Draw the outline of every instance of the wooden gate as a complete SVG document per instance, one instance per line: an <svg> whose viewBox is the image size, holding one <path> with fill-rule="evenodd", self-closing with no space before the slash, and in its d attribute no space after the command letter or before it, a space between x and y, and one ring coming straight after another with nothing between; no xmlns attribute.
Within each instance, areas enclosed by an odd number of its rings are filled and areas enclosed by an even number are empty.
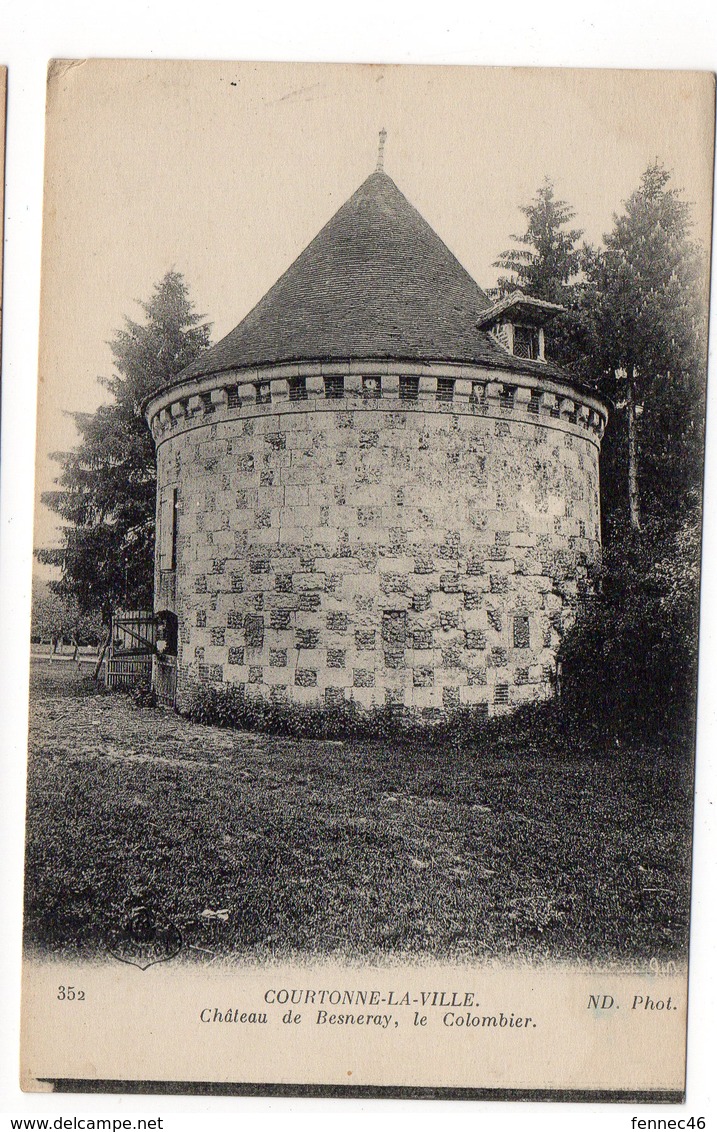
<svg viewBox="0 0 717 1132"><path fill-rule="evenodd" d="M170 707L175 707L177 676L177 656L162 656L158 655L155 663L154 682L154 690L157 702L162 705Z"/></svg>
<svg viewBox="0 0 717 1132"><path fill-rule="evenodd" d="M115 611L112 616L110 648L108 657L106 682L108 687L150 687L152 676L152 661L155 650L156 627L153 612L146 610Z"/></svg>

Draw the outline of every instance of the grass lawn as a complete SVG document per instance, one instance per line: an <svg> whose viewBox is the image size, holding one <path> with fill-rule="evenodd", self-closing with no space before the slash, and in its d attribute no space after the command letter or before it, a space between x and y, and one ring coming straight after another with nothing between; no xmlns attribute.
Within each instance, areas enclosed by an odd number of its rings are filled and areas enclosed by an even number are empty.
<svg viewBox="0 0 717 1132"><path fill-rule="evenodd" d="M448 959L499 958L601 961L686 958L693 775L685 760L661 749L559 755L495 736L487 749L466 754L364 741L338 743L274 738L192 724L168 711L136 706L127 695L97 694L67 666L37 665L32 676L25 917L27 945L70 957L99 953L133 899L148 901L179 925L189 952L287 957L325 955L371 959L400 954ZM205 910L228 910L227 919L207 920Z"/></svg>

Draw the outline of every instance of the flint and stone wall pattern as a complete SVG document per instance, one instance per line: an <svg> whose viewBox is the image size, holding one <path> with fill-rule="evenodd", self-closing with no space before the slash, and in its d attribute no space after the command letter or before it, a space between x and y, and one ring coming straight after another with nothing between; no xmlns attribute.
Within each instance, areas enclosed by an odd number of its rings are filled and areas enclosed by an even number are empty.
<svg viewBox="0 0 717 1132"><path fill-rule="evenodd" d="M289 401L289 384L299 367L205 380L191 389L176 387L157 401L152 424L158 459L158 523L171 521L167 500L176 498L175 570L156 568L156 609L174 609L179 620L178 705L199 684L231 684L276 702L373 705L402 704L432 715L464 705L481 705L490 715L552 694L558 645L600 557L599 447L605 424L604 407L570 387L511 374L511 386L495 380L501 374L462 367L403 366L419 385L416 400L401 400L397 368L376 363L357 374L336 365L303 366L306 400ZM455 380L448 403L436 397L441 372ZM381 398L366 397L366 375L381 382ZM327 398L325 382L343 376L341 395ZM271 404L256 400L270 390Z"/></svg>

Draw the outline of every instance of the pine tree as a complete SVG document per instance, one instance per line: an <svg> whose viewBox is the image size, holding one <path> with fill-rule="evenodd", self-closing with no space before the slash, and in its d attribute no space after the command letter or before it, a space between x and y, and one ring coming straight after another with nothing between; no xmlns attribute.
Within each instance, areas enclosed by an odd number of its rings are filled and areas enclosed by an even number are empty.
<svg viewBox="0 0 717 1132"><path fill-rule="evenodd" d="M624 410L624 427L613 421L613 434L622 433L630 524L635 531L642 528L642 498L645 488L655 506L673 509L678 501L674 489L677 484L681 498L699 493L706 344L705 305L700 283L703 272L699 249L691 239L691 208L669 184L670 174L656 161L644 173L639 187L625 203L624 212L614 218L613 231L604 237L604 250L594 254L586 269L592 289L593 361L601 375L600 387Z"/></svg>
<svg viewBox="0 0 717 1132"><path fill-rule="evenodd" d="M109 344L114 361L113 375L99 379L114 399L92 414L72 413L81 440L73 450L52 455L62 469L54 491L43 493L42 501L63 519L61 547L35 551L40 561L60 568L61 578L50 583L55 594L76 600L81 610L99 610L106 621L113 606L146 607L152 604L156 468L154 444L142 411L148 394L168 384L209 345L209 326L194 312L182 274L170 270L156 286L150 301L140 303L147 319L142 324L128 319Z"/></svg>
<svg viewBox="0 0 717 1132"><path fill-rule="evenodd" d="M670 174L658 163L650 164L600 248L585 255L584 317L589 333L588 370L614 405L601 453L604 553L601 595L563 643L561 654L565 665L563 686L569 711L609 720L640 742L648 734L662 732L677 740L693 734L696 689L699 606L699 570L706 350L705 266L691 235L690 207L670 185Z"/></svg>
<svg viewBox="0 0 717 1132"><path fill-rule="evenodd" d="M576 246L583 234L581 229L562 230L575 216L574 209L564 201L556 199L552 180L546 176L531 203L519 208L529 222L523 235L512 235L511 239L522 246L502 252L493 265L512 274L499 277L496 289L503 294L519 288L529 295L549 302L562 303L566 300L568 286L580 269L580 251Z"/></svg>
<svg viewBox="0 0 717 1132"><path fill-rule="evenodd" d="M528 222L525 234L510 236L520 246L502 252L493 265L511 274L499 276L494 293L499 296L518 289L533 297L563 305L567 310L551 322L549 336L549 355L564 366L575 368L583 352L580 306L580 289L574 282L581 269L581 250L577 245L583 234L581 229L564 227L574 219L576 213L566 201L555 198L554 183L547 176L530 203L520 207Z"/></svg>

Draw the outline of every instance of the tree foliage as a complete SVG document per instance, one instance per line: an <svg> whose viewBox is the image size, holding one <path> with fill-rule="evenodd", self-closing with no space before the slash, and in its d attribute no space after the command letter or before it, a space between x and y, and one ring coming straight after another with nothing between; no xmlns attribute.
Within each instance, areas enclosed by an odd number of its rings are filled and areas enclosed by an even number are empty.
<svg viewBox="0 0 717 1132"><path fill-rule="evenodd" d="M547 175L531 202L520 209L528 222L523 234L514 234L510 237L519 246L503 251L493 265L511 274L499 276L495 290L496 295L504 295L518 289L533 297L561 305L566 309L550 323L547 351L552 359L573 371L583 356L585 348L584 320L581 315L582 289L578 281L582 262L582 249L579 243L583 234L583 229L566 227L576 216L574 209L566 201L556 198L554 183Z"/></svg>
<svg viewBox="0 0 717 1132"><path fill-rule="evenodd" d="M31 620L31 640L41 642L69 640L79 644L95 644L103 637L103 629L100 615L81 611L76 600L71 597L64 597L52 592L47 584L35 578L33 585Z"/></svg>
<svg viewBox="0 0 717 1132"><path fill-rule="evenodd" d="M693 726L696 696L701 509L706 373L706 307L703 286L705 271L699 248L691 238L691 211L661 164L649 165L600 248L587 251L584 258L585 286L582 309L588 366L599 389L614 401L601 457L604 562L601 597L579 622L563 648L570 703L602 711L645 734L664 729L684 732Z"/></svg>
<svg viewBox="0 0 717 1132"><path fill-rule="evenodd" d="M604 248L590 261L590 272L596 291L595 311L600 363L606 371L634 370L640 391L646 391L655 375L668 372L673 374L704 363L704 297L700 283L704 271L699 251L691 236L691 207L670 184L670 173L657 161L646 168L639 186L626 201L623 212L614 216L613 230L604 236Z"/></svg>
<svg viewBox="0 0 717 1132"><path fill-rule="evenodd" d="M705 265L692 236L691 210L659 161L649 165L598 249L578 244L582 231L567 227L576 216L571 206L556 197L548 179L522 211L528 222L524 234L512 237L519 246L501 254L495 265L511 273L498 279L502 293L519 287L530 295L562 304L567 310L548 327L549 354L574 376L596 387L612 401L611 419L602 447L601 465L604 554L599 594L587 599L583 613L561 647L568 711L608 719L620 729L636 729L642 735L668 728L686 730L693 720L697 662L700 533L706 355Z"/></svg>
<svg viewBox="0 0 717 1132"><path fill-rule="evenodd" d="M564 640L560 654L565 667L565 697L567 711L601 718L606 728L638 740L657 734L689 735L695 719L699 602L700 524L698 513L692 512L677 529L657 520L649 523L638 533L628 524L622 524L604 544L604 566L601 593L589 600L573 631Z"/></svg>
<svg viewBox="0 0 717 1132"><path fill-rule="evenodd" d="M101 405L94 414L72 413L81 440L73 450L52 455L62 468L54 490L43 494L43 503L62 517L61 547L37 550L38 560L60 568L61 577L50 584L56 594L77 602L81 610L100 610L105 620L114 606L145 607L152 605L156 469L154 445L142 411L146 398L170 382L209 345L209 326L194 311L182 275L170 270L156 286L150 301L140 303L146 319L141 323L128 319L109 344L115 365L111 377L98 379L112 395L112 403Z"/></svg>
<svg viewBox="0 0 717 1132"><path fill-rule="evenodd" d="M619 474L624 487L614 483L616 499L629 509L631 525L637 530L642 525L644 501L649 511L666 513L693 501L701 491L706 349L706 306L703 286L704 264L698 247L691 238L691 208L670 184L670 173L657 161L646 168L639 186L627 200L623 212L615 216L613 230L604 237L604 247L585 259L590 298L586 313L591 344L590 359L600 388L620 409L613 417L612 435L607 444L607 476Z"/></svg>
<svg viewBox="0 0 717 1132"><path fill-rule="evenodd" d="M528 220L525 233L510 236L520 246L502 252L493 265L511 273L498 278L497 289L500 294L508 293L518 288L533 296L550 302L561 303L565 301L567 288L580 269L580 251L577 245L583 234L581 229L564 229L575 217L576 213L568 203L556 198L553 181L547 175L532 201L519 209Z"/></svg>

